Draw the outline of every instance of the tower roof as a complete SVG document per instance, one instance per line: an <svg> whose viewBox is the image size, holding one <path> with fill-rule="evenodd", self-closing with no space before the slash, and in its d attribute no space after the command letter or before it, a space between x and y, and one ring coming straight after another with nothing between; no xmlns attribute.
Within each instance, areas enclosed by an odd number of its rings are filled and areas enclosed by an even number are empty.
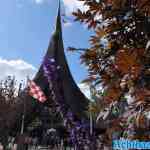
<svg viewBox="0 0 150 150"><path fill-rule="evenodd" d="M50 41L47 52L45 56L46 57L52 58L52 57L56 60L56 64L60 67L59 76L61 79L61 83L63 87L63 91L62 91L64 96L64 100L68 105L74 113L81 114L87 109L88 104L88 100L80 90L74 80L70 71L67 61L64 51L64 48L62 34L61 18L60 9L60 4L59 6L58 13L56 21L56 26L55 31ZM35 78L35 80L41 87L42 85L43 90L48 86L44 81L42 66L41 65L40 69Z"/></svg>

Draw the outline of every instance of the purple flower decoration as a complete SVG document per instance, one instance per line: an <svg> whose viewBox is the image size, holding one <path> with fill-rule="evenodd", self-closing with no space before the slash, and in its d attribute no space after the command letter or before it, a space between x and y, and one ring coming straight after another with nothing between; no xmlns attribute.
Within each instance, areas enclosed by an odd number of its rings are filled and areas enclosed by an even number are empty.
<svg viewBox="0 0 150 150"><path fill-rule="evenodd" d="M53 57L49 58L46 58L46 56L43 62L43 67L44 75L46 78L51 88L49 89L55 94L54 97L56 99L53 99L57 106L56 110L62 114L64 118L64 124L68 131L70 135L70 139L73 146L76 146L77 150L81 150L84 149L85 146L92 145L96 140L94 133L92 134L94 135L90 135L90 125L89 121L81 120L76 120L75 116L65 103L64 98L62 91L63 91L61 84L59 81L59 76L58 71L61 67L62 66L58 66L54 58Z"/></svg>

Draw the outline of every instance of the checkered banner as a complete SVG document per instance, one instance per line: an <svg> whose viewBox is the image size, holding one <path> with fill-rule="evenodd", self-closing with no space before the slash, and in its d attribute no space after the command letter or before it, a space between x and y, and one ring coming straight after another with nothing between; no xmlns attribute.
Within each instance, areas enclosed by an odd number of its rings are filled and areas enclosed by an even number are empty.
<svg viewBox="0 0 150 150"><path fill-rule="evenodd" d="M29 95L41 102L42 102L42 103L46 101L47 99L45 95L41 89L34 81L30 80L28 80L28 81Z"/></svg>

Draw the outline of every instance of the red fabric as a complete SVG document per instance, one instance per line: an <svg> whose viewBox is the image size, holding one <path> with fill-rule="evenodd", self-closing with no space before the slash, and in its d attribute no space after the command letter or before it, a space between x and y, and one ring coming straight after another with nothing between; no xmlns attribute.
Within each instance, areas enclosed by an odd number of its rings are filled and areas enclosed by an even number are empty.
<svg viewBox="0 0 150 150"><path fill-rule="evenodd" d="M39 101L43 103L43 101L44 103L47 99L45 95L39 86L37 85L36 84L34 81L28 80L29 93L30 95L31 96Z"/></svg>

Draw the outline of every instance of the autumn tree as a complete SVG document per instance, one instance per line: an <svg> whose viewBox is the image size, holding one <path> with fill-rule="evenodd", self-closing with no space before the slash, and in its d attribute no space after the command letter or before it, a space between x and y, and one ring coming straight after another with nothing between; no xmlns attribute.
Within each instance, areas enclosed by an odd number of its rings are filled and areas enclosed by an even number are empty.
<svg viewBox="0 0 150 150"><path fill-rule="evenodd" d="M0 81L0 142L4 144L5 147L7 144L7 139L9 132L8 134L8 130L7 130L9 125L7 120L9 119L8 115L9 113L13 113L11 109L12 105L16 105L14 104L18 101L15 100L18 95L18 89L17 91L16 81L14 77L9 76L4 80ZM5 131L4 129L5 127Z"/></svg>
<svg viewBox="0 0 150 150"><path fill-rule="evenodd" d="M114 136L113 132L117 134L116 138L125 137L123 138L140 139L146 140L150 139L148 132L149 127L150 127L148 114L150 110L150 102L149 104L150 96L150 0L80 0L86 6L86 10L81 10L79 9L73 13L75 20L87 25L89 30L94 31L89 40L91 46L83 51L82 48L81 62L88 67L89 77L85 81L91 82L95 86L98 91L98 100L99 104L103 103L103 109L107 110L107 116L103 117L103 120L109 120L108 130L105 137L111 141ZM71 48L69 49L76 51L81 49ZM99 87L103 88L99 92ZM98 117L102 119L102 116Z"/></svg>
<svg viewBox="0 0 150 150"><path fill-rule="evenodd" d="M60 115L56 111L56 107L53 102L48 102L44 104L39 103L35 100L32 102L30 97L24 97L23 92L28 92L23 86L23 82L20 82L20 85L19 82L14 78L16 77L9 76L2 80L0 82L0 143L2 143L6 148L8 145L8 137L10 136L17 137L19 133L20 135L21 129L22 118L23 112L25 116L26 116L24 124L24 132L29 134L34 137L42 138L42 133L46 130L50 128L54 127L58 128L62 126L62 119ZM36 105L36 109L34 109L34 113L29 113L27 112L31 110L30 105L31 105L29 102L35 103L33 104Z"/></svg>

